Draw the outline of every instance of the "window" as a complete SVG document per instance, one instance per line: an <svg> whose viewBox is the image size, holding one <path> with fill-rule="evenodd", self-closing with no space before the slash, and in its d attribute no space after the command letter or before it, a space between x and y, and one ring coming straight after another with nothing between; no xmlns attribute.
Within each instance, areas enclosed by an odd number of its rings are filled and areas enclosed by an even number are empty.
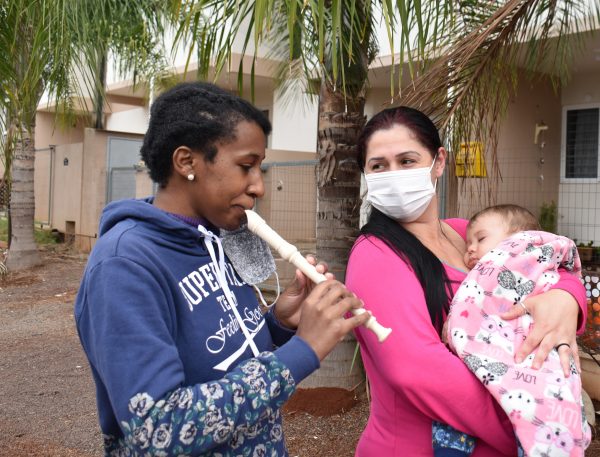
<svg viewBox="0 0 600 457"><path fill-rule="evenodd" d="M600 108L594 108L572 109L566 109L565 124L565 147L564 178L569 179L598 179L598 174L600 115Z"/></svg>

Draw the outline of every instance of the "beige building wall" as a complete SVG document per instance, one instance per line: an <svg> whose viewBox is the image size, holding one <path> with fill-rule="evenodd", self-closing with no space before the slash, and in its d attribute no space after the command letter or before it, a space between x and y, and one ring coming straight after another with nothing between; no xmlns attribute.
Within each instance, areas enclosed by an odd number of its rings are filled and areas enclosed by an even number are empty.
<svg viewBox="0 0 600 457"><path fill-rule="evenodd" d="M79 226L80 221L81 189L83 154L83 143L76 143L57 146L57 147L36 152L34 178L35 212L35 220L47 223L53 228L65 233L70 231Z"/></svg>
<svg viewBox="0 0 600 457"><path fill-rule="evenodd" d="M40 222L50 224L51 220L51 215L52 177L54 162L54 152L49 148L35 151L34 166L34 188L35 210L34 218L36 222Z"/></svg>
<svg viewBox="0 0 600 457"><path fill-rule="evenodd" d="M63 121L56 119L56 114L52 112L38 111L36 115L35 146L37 150L48 148L51 145L62 145L66 144L79 143L83 142L83 134L87 121L80 116L76 117L71 125L64 125Z"/></svg>
<svg viewBox="0 0 600 457"><path fill-rule="evenodd" d="M269 117L271 122L273 122L273 108L274 96L272 90L259 90L255 92L255 98L253 104L261 110L269 110ZM243 97L250 101L251 101L249 93L245 93Z"/></svg>
<svg viewBox="0 0 600 457"><path fill-rule="evenodd" d="M57 146L55 151L53 168L54 172L53 177L54 182L52 195L51 216L52 227L64 233L75 234L77 229L80 225L80 210L82 202L81 187L82 181L83 147L82 143L70 144Z"/></svg>
<svg viewBox="0 0 600 457"><path fill-rule="evenodd" d="M316 152L317 142L318 114L318 98L302 94L293 97L291 103L284 97L280 97L274 96L271 101L272 107L270 114L273 130L269 140L269 147L277 149L287 149ZM257 106L262 107L259 103Z"/></svg>
<svg viewBox="0 0 600 457"><path fill-rule="evenodd" d="M61 145L36 152L34 176L34 188L36 206L35 219L47 223L54 229L73 237L77 248L88 253L93 246L97 237L99 218L106 203L107 181L106 171L107 163L107 143L110 136L124 138L139 139L141 135L103 131L86 128L83 135L83 141L79 143Z"/></svg>
<svg viewBox="0 0 600 457"><path fill-rule="evenodd" d="M600 64L599 67L596 71L590 71L582 73L574 73L569 81L569 83L562 91L562 105L577 105L589 103L600 103Z"/></svg>
<svg viewBox="0 0 600 457"><path fill-rule="evenodd" d="M85 118L79 117L74 118L72 125L65 125L63 120L57 119L55 113L43 111L38 111L36 115L35 144L36 151L35 155L34 176L35 216L36 221L50 224L53 228L57 228L52 225L53 220L52 208L53 210L52 186L56 181L53 173L65 171L58 167L56 152L50 149L50 145L58 145L62 147L66 145L82 144L83 138L83 132L86 122ZM63 204L59 201L58 208ZM56 211L62 211L55 206ZM64 166L61 160L60 167ZM67 169L71 172L74 168ZM64 204L70 204L70 200ZM74 154L71 149L70 155ZM68 176L69 180L73 176Z"/></svg>
<svg viewBox="0 0 600 457"><path fill-rule="evenodd" d="M287 162L289 161L298 162L316 160L317 158L316 154L312 152L293 150L267 149L266 152L265 160L263 161L263 165L267 165L274 162Z"/></svg>
<svg viewBox="0 0 600 457"><path fill-rule="evenodd" d="M541 79L533 83L526 82L526 78L521 78L521 83L516 94L510 100L506 117L500 120L501 124L497 154L501 178L496 186L491 186L492 179L478 178L459 178L458 215L449 214L450 217L458 216L467 218L489 204L514 203L525 207L538 216L542 203L558 202L560 155L561 104L559 95L555 93L550 81ZM534 143L536 125L543 123L549 127L539 135L538 144ZM492 175L492 164L488 155L486 162L488 177Z"/></svg>
<svg viewBox="0 0 600 457"><path fill-rule="evenodd" d="M80 226L76 228L75 235L76 247L85 252L91 250L98 235L99 218L106 203L107 185L107 144L109 137L113 136L130 139L141 139L141 134L129 134L121 132L99 131L86 127L84 134L81 193Z"/></svg>

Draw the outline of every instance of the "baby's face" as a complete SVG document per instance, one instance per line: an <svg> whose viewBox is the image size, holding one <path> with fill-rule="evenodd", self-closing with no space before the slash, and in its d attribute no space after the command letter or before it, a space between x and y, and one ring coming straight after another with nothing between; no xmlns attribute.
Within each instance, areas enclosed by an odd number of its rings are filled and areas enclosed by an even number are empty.
<svg viewBox="0 0 600 457"><path fill-rule="evenodd" d="M493 213L487 213L477 218L475 222L469 225L467 232L467 252L465 255L465 264L471 269L484 255L495 247L501 241L507 238L511 235L505 222L500 215Z"/></svg>

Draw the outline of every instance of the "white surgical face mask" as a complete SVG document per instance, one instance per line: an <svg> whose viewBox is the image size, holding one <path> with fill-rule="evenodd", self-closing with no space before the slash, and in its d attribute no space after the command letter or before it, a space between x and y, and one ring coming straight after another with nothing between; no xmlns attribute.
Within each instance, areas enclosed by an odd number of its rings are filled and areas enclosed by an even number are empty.
<svg viewBox="0 0 600 457"><path fill-rule="evenodd" d="M433 197L437 183L437 178L434 185L431 180L431 171L436 161L437 154L431 166L416 169L400 170L366 174L365 176L367 187L367 200L377 209L391 218L403 222L412 222L421 216L427 208Z"/></svg>

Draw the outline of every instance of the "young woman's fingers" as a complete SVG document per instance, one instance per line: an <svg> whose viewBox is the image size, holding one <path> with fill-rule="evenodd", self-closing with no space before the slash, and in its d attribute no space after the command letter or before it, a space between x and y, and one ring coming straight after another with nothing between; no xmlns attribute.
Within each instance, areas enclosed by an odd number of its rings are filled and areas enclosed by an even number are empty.
<svg viewBox="0 0 600 457"><path fill-rule="evenodd" d="M344 335L355 328L366 323L371 316L371 313L367 312L364 313L356 314L344 319L343 325L343 331Z"/></svg>
<svg viewBox="0 0 600 457"><path fill-rule="evenodd" d="M340 283L336 281L325 281L317 286L305 301L305 306L303 307L297 332L297 336L303 338L313 349L321 361L326 356L345 334L357 326L363 324L370 316L366 313L346 319L343 317L352 309L363 307L362 303L353 293L349 291Z"/></svg>
<svg viewBox="0 0 600 457"><path fill-rule="evenodd" d="M328 264L324 261L317 261L317 258L311 254L307 254L305 257L307 261L315 267L319 273L324 274L326 274L329 270ZM329 274L333 276L331 273Z"/></svg>
<svg viewBox="0 0 600 457"><path fill-rule="evenodd" d="M332 287L324 298L324 302L330 303L329 308L325 311L330 318L337 318L342 317L347 314L350 310L362 307L363 305L362 301L357 298L354 294L342 286L343 287Z"/></svg>

